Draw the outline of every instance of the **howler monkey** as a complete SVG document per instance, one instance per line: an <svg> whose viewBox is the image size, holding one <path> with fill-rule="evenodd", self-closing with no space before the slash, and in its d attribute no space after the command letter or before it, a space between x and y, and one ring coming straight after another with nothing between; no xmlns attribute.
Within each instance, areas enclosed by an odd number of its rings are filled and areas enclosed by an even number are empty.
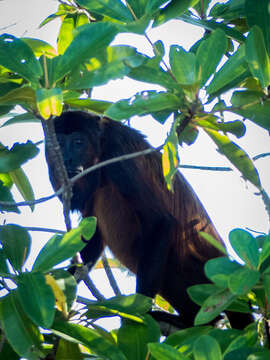
<svg viewBox="0 0 270 360"><path fill-rule="evenodd" d="M186 326L192 326L199 307L189 299L186 289L191 285L208 282L203 269L205 261L222 255L218 250L203 239L197 232L203 231L222 241L198 198L181 173L177 172L174 180L173 191L169 191L163 177L160 152L154 152L150 154L119 162L103 167L83 177L74 184L70 210L78 210L84 217L97 216L97 232L81 252L82 260L91 267L96 262L105 246L108 246L119 261L138 276L136 291L152 298L159 292L180 314L181 322ZM92 165L118 156L143 150L152 147L139 132L119 122L80 111L67 111L55 120L55 129L69 177L72 177ZM233 327L242 328L250 322L246 314L230 313L229 317ZM51 161L47 151L50 178L54 188L58 190L59 184L55 174L55 164Z"/></svg>

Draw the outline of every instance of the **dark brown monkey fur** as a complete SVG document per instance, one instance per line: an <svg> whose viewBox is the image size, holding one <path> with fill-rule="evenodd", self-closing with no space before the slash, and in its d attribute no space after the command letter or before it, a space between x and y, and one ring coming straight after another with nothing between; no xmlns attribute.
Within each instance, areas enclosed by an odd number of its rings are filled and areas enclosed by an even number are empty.
<svg viewBox="0 0 270 360"><path fill-rule="evenodd" d="M109 247L119 261L137 275L137 291L152 298L159 292L180 314L181 322L186 326L192 326L199 307L190 300L186 290L191 285L208 282L203 269L205 262L209 259L223 255L200 236L197 231L206 231L219 241L222 241L196 194L180 172L175 175L173 192L168 191L162 172L161 154L155 151L149 155L138 157L134 159L118 162L100 169L81 178L73 187L72 210L78 210L84 217L97 216L97 232L81 252L82 259L91 268L96 262L105 246ZM70 177L95 164L114 157L140 151L151 147L139 132L118 122L79 111L68 111L55 120L55 129L62 151L66 168ZM227 313L233 327L242 328L250 322L248 314ZM49 167L50 178L55 190L60 187L55 175L54 165L50 160L50 155L46 154Z"/></svg>

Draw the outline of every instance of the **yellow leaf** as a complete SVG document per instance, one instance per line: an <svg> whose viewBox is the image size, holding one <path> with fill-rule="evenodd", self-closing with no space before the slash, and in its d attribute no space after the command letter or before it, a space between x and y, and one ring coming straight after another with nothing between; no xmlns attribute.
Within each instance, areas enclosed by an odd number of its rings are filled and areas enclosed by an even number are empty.
<svg viewBox="0 0 270 360"><path fill-rule="evenodd" d="M65 317L69 316L68 315L66 299L66 297L65 295L58 285L56 280L50 275L46 274L48 275L45 275L46 281L47 284L51 287L55 297L56 301L56 306L58 310L62 312Z"/></svg>

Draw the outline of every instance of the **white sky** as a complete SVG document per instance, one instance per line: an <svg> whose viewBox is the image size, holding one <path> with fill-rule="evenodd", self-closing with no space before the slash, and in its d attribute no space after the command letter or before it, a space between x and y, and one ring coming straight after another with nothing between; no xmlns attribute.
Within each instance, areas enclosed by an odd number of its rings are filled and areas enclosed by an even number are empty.
<svg viewBox="0 0 270 360"><path fill-rule="evenodd" d="M229 231L236 227L247 228L267 233L269 229L268 219L261 199L253 193L257 190L250 184L243 181L237 173L210 172L195 170L182 171L197 193L207 210L215 225L225 241L227 240ZM55 46L58 22L53 22L39 30L38 25L47 16L55 11L58 5L56 0L2 0L0 4L0 33L6 32L19 36L35 37L45 40ZM34 226L64 229L61 206L59 201L57 199L37 206L33 214L27 208L21 208L23 215L9 214L2 217L8 222L12 222L27 226ZM181 164L223 166L231 166L224 157L216 152L216 146L202 133L198 141L190 147L180 148ZM183 46L187 49L201 36L202 30L177 21L172 21L150 32L149 36L153 42L161 38L168 46L173 43ZM156 89L153 85L132 81L128 79L113 81L108 85L96 88L93 94L95 98L112 101L130 97L138 91ZM41 152L39 156L24 166L32 184L37 198L51 194L52 190L49 182L43 149L41 145ZM243 139L232 138L252 156L270 151L269 134L246 120L247 132ZM35 142L43 138L41 126L27 123L22 125L18 125L0 129L0 141L5 145L9 146L16 141L23 142L29 139ZM156 146L162 143L169 129L168 125L164 128L147 116L137 118L131 123L147 135L152 144ZM117 43L127 43L136 47L139 51L146 52L151 56L151 49L145 39L141 36L127 34L117 37ZM256 161L256 165L259 171L263 185L270 194L270 157ZM42 247L49 237L46 233L32 233L34 254Z"/></svg>

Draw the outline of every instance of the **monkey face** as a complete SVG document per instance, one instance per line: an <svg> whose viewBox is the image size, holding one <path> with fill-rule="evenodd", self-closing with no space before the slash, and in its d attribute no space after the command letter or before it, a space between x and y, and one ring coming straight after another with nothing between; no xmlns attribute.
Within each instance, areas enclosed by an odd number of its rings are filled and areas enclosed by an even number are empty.
<svg viewBox="0 0 270 360"><path fill-rule="evenodd" d="M89 148L89 142L87 134L80 132L74 132L70 134L65 134L61 133L57 134L57 138L60 146L63 157L64 163L69 177L71 178L81 172L86 168L91 165L88 152Z"/></svg>

